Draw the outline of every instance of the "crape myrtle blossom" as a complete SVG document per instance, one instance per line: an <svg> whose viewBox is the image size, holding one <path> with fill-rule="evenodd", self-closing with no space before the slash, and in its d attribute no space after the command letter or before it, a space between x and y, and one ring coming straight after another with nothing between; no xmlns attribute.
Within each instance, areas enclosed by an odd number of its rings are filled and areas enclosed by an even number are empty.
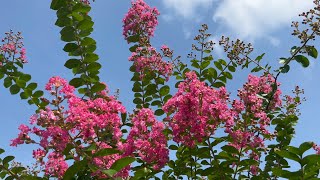
<svg viewBox="0 0 320 180"><path fill-rule="evenodd" d="M138 35L141 37L149 38L154 35L155 28L158 24L157 16L161 15L160 14L158 10L156 8L152 8L142 0L137 0L131 2L132 7L131 7L123 20L123 34L126 40L127 40L127 38L131 36Z"/></svg>
<svg viewBox="0 0 320 180"><path fill-rule="evenodd" d="M163 110L170 115L171 113L173 117L168 117L169 125L173 132L173 141L192 147L198 142L201 142L210 136L214 134L215 129L219 126L224 127L226 132L233 139L229 144L239 149L246 147L257 148L264 148L264 140L268 137L272 137L272 133L268 129L270 124L270 120L265 111L264 100L257 95L262 94L267 94L272 92L272 86L274 82L273 78L270 76L257 77L249 74L248 81L241 90L240 88L238 95L241 100L234 100L229 106L229 95L224 87L217 90L207 86L205 83L200 81L195 72L187 72L185 81L179 84L178 91L163 107ZM270 104L271 109L281 106L281 98L280 100L281 91L277 89ZM251 155L256 158L256 154Z"/></svg>
<svg viewBox="0 0 320 180"><path fill-rule="evenodd" d="M150 109L144 108L139 110L139 111L132 119L133 126L131 129L126 142L123 147L126 155L131 155L136 152L140 158L145 162L150 165L157 170L161 169L167 163L169 159L169 151L167 147L167 141L165 135L163 134L164 126L163 122L158 122L155 118L154 112Z"/></svg>
<svg viewBox="0 0 320 180"><path fill-rule="evenodd" d="M172 63L169 63L163 60L163 56L159 53L158 53L154 47L148 46L150 47L140 47L136 48L136 52L133 52L131 56L129 57L129 61L133 61L134 63L135 68L136 72L140 72L142 74L140 78L143 78L144 74L150 72L157 72L168 80L173 71L173 67Z"/></svg>
<svg viewBox="0 0 320 180"><path fill-rule="evenodd" d="M3 40L2 38L2 43L0 46L0 66L9 61L13 62L26 63L28 62L26 56L26 50L22 41L23 37L21 36L21 32L19 32L16 34L15 35L11 29L10 31L6 33L5 32L6 36Z"/></svg>
<svg viewBox="0 0 320 180"><path fill-rule="evenodd" d="M238 96L241 100L235 100L233 101L231 109L234 113L234 126L226 127L225 132L229 134L230 140L229 144L239 150L239 152L249 154L249 157L259 162L260 156L260 151L264 151L265 147L265 140L271 140L275 137L273 133L269 131L271 119L267 116L266 109L268 102L262 98L263 95L267 95L273 91L274 78L270 75L263 76L259 77L250 75L248 77L248 82L245 83L242 89L238 90ZM273 110L281 106L282 102L280 98L281 92L278 87L277 89L269 103L269 109ZM257 175L259 171L259 166L252 165L250 167L250 171L253 175ZM278 86L281 84L276 84Z"/></svg>
<svg viewBox="0 0 320 180"><path fill-rule="evenodd" d="M217 90L209 87L199 80L195 72L191 71L191 72L186 73L186 80L179 84L178 91L163 107L164 111L169 114L173 114L173 118L169 118L169 127L172 128L174 141L192 147L198 142L202 142L206 138L214 134L216 128L222 123L229 127L234 124L232 112L228 107L229 96L224 87Z"/></svg>
<svg viewBox="0 0 320 180"><path fill-rule="evenodd" d="M55 98L51 101L47 100L51 105L41 110L30 118L30 123L33 127L21 124L19 128L20 132L17 138L12 141L11 145L14 146L25 143L33 143L37 144L41 147L33 152L33 157L43 166L47 175L61 178L68 166L64 159L65 159L64 151L69 143L74 146L73 160L78 161L83 149L86 145L95 144L100 148L107 148L121 145L120 138L122 137L121 124L119 113L125 113L126 111L124 106L112 96L109 96L107 90L103 91L99 93L99 98L86 100L78 97L74 94L75 87L69 85L66 80L56 76L49 79L49 81L46 85L45 89ZM94 164L109 168L115 160L121 158L120 154L107 157L100 157L93 160ZM126 173L128 169L123 171L118 175L122 177L129 175ZM101 144L99 137L104 137L109 140L104 140L104 144ZM30 135L37 136L39 140L37 143ZM74 143L80 141L81 145ZM97 175L102 175L102 173L97 173ZM64 104L68 107L66 110Z"/></svg>

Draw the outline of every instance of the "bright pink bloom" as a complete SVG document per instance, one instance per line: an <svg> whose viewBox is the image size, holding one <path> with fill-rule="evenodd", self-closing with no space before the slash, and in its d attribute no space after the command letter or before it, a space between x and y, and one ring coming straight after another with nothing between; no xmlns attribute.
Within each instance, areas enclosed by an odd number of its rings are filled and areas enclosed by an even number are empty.
<svg viewBox="0 0 320 180"><path fill-rule="evenodd" d="M127 139L127 143L123 147L126 155L130 155L133 153L138 153L139 157L145 162L150 165L152 165L154 169L158 170L162 168L168 162L169 158L169 151L167 148L167 142L166 138L162 132L164 130L164 126L162 122L158 122L155 118L153 111L150 109L143 108L136 114L132 120L133 126L131 130Z"/></svg>
<svg viewBox="0 0 320 180"><path fill-rule="evenodd" d="M6 33L6 37L1 41L5 43L1 45L0 46L0 55L3 55L3 57L4 58L0 59L0 66L3 66L3 64L10 61L11 62L15 62L26 63L28 62L26 56L26 49L22 46L24 46L22 40L23 39L20 32L19 32L16 34L12 33L14 32L12 31Z"/></svg>
<svg viewBox="0 0 320 180"><path fill-rule="evenodd" d="M157 72L167 78L167 81L173 70L173 66L172 63L170 63L163 61L161 54L157 52L155 48L151 47L141 48L143 47L137 47L136 52L132 53L131 57L129 57L129 60L134 62L135 67L137 72L141 72L143 74L154 71Z"/></svg>
<svg viewBox="0 0 320 180"><path fill-rule="evenodd" d="M48 83L46 84L45 89L48 91L54 91L61 87L61 88L58 92L66 95L66 97L73 96L73 94L75 89L72 85L71 87L66 80L58 76L53 76L55 77L50 78Z"/></svg>
<svg viewBox="0 0 320 180"><path fill-rule="evenodd" d="M131 36L136 35L140 35L140 37L148 37L153 36L155 29L155 28L158 24L157 16L160 14L156 8L152 8L142 0L131 1L132 6L129 10L128 12L123 20L124 25L123 26L123 34L125 38L126 39Z"/></svg>
<svg viewBox="0 0 320 180"><path fill-rule="evenodd" d="M205 83L200 81L194 71L186 73L186 74L186 80L179 84L178 91L163 107L164 111L170 114L175 113L169 122L169 126L172 128L174 141L192 147L198 142L202 142L204 138L206 138L213 134L216 128L221 123L225 123L227 127L234 124L232 114L228 107L227 103L229 98L225 88L221 88L218 90L206 86Z"/></svg>
<svg viewBox="0 0 320 180"><path fill-rule="evenodd" d="M68 164L65 161L63 155L53 152L48 155L48 160L45 165L45 174L48 175L52 176L57 177L61 180L65 172L68 168Z"/></svg>

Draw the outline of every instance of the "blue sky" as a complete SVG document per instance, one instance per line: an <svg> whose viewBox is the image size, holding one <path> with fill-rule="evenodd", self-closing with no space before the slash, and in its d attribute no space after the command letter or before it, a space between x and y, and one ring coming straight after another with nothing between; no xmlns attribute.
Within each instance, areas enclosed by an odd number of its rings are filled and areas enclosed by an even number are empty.
<svg viewBox="0 0 320 180"><path fill-rule="evenodd" d="M160 10L159 25L152 41L154 46L159 49L163 43L174 49L175 55L181 55L184 62L188 60L186 56L190 52L193 37L197 32L201 24L205 23L209 24L209 30L213 35L213 40L218 40L221 35L225 35L235 38L240 38L248 42L253 42L255 49L254 56L267 52L263 61L278 67L278 58L289 56L289 50L293 45L297 45L299 41L290 35L291 31L290 24L292 20L297 19L299 12L309 9L312 5L312 0L236 0L164 0L152 1L147 2L152 6L156 6ZM68 79L72 79L72 73L62 65L68 58L66 53L62 51L64 44L60 39L59 28L54 25L56 19L55 12L49 9L50 1L36 0L23 1L19 0L2 1L2 17L0 23L0 37L3 38L5 32L11 29L15 31L22 31L29 63L25 65L25 72L32 75L33 79L42 89L49 78L58 75ZM128 70L131 65L128 61L129 53L129 45L122 38L122 20L130 5L130 0L117 1L103 0L97 0L92 5L91 15L95 22L95 30L92 36L96 39L98 48L97 52L100 57L100 62L103 66L101 73L101 78L113 92L120 88L120 99L128 109L132 110L131 74ZM297 134L292 144L296 145L304 141L313 141L320 143L319 137L320 133L318 129L320 123L318 119L319 113L320 85L316 83L320 72L320 64L315 60L311 59L311 66L306 69L293 62L291 71L287 74L281 76L280 80L284 94L289 93L297 84L304 88L307 101L301 107L302 114L297 129ZM16 156L18 161L29 164L32 156L32 146L24 145L17 148L9 147L10 140L16 137L18 133L17 127L22 123L28 123L29 118L34 112L34 108L28 105L26 101L21 101L19 96L12 96L6 88L0 86L0 97L1 101L0 108L1 117L0 136L0 146ZM249 71L242 71L234 75L234 79L228 86L228 90L234 95L246 79ZM217 46L214 53L214 58L224 58L224 52Z"/></svg>

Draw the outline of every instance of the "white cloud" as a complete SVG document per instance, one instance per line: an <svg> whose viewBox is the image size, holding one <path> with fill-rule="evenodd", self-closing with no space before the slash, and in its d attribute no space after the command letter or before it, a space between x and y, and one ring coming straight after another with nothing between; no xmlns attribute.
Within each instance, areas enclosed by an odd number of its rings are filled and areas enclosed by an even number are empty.
<svg viewBox="0 0 320 180"><path fill-rule="evenodd" d="M212 7L213 1L216 1L214 0L163 0L163 3L165 7L173 10L176 14L185 18L186 19L192 19L197 18L198 14L197 10L201 11L200 12L204 10L202 9L207 9L211 7Z"/></svg>
<svg viewBox="0 0 320 180"><path fill-rule="evenodd" d="M220 23L224 26L230 31L237 36L241 38L246 38L252 40L263 37L269 39L272 44L278 45L279 41L275 38L270 36L273 32L277 30L284 27L288 27L293 19L297 17L300 12L310 9L312 6L312 0L224 0L219 3L217 8L214 13L213 20Z"/></svg>

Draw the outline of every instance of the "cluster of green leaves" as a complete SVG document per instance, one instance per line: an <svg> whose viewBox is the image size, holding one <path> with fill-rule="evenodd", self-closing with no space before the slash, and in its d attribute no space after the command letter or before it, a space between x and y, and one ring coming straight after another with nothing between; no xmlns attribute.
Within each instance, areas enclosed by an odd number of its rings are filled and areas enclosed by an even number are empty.
<svg viewBox="0 0 320 180"><path fill-rule="evenodd" d="M275 153L284 159L281 159L288 165L284 165L273 168L272 171L275 176L291 179L319 179L320 167L320 155L314 154L304 155L306 151L307 151L312 148L313 144L313 142L303 142L299 147L289 146L288 146L283 150L275 149ZM296 171L289 171L293 169L290 169L286 170L283 168L290 168L289 164L287 160L290 160L300 164L300 169Z"/></svg>
<svg viewBox="0 0 320 180"><path fill-rule="evenodd" d="M12 61L8 61L4 62L2 66L0 66L0 79L4 79L3 84L4 87L9 89L10 93L14 95L19 93L20 91L20 98L22 99L26 99L30 105L33 104L37 105L38 108L43 108L49 103L41 99L44 93L40 90L36 90L37 88L37 83L31 82L30 83L31 77L31 75L22 72L21 69L23 69L23 65L22 63L18 61L13 59ZM1 53L0 55L0 59L1 61L4 57Z"/></svg>
<svg viewBox="0 0 320 180"><path fill-rule="evenodd" d="M101 64L97 62L100 57L95 53L96 47L96 42L93 38L89 37L93 30L94 23L88 13L91 11L91 7L77 0L72 0L68 1L64 0L53 0L50 8L57 11L57 18L56 25L62 28L60 32L62 41L67 42L63 49L72 58L66 61L65 65L69 70L70 68L75 75L79 75L68 82L76 88L79 88L78 92L85 95L89 97L93 97L95 93L105 90L106 86L100 82L100 79L98 75L101 68Z"/></svg>
<svg viewBox="0 0 320 180"><path fill-rule="evenodd" d="M24 167L16 165L14 166L11 165L15 157L13 156L7 156L2 159L1 157L0 160L0 177L1 179L10 180L40 180L45 178L42 178L30 175L26 172L28 170ZM4 153L5 152L4 150L0 148L0 155Z"/></svg>
<svg viewBox="0 0 320 180"><path fill-rule="evenodd" d="M134 73L131 81L133 81L133 86L132 91L135 93L133 103L136 104L136 108L140 109L143 108L148 108L152 105L155 109L155 115L160 116L164 114L162 107L172 96L170 93L170 87L166 83L166 79L157 73L148 69L144 69L144 72L136 72L136 68L134 63L130 68L130 71ZM130 43L135 43L139 42L139 34L134 36L128 37L127 41ZM130 47L130 52L135 52L137 47L145 45L139 43L134 45ZM145 55L148 56L148 54Z"/></svg>
<svg viewBox="0 0 320 180"><path fill-rule="evenodd" d="M294 46L290 49L291 56L290 58L286 58L282 57L279 62L284 65L281 68L280 66L279 72L284 73L285 73L289 72L290 68L289 62L294 61L294 60L300 64L301 64L301 66L305 68L309 66L310 64L310 60L305 56L298 53L305 52L306 52L308 56L310 56L314 58L315 59L317 59L318 55L318 53L317 49L313 46L308 45L304 44L304 45L300 47Z"/></svg>
<svg viewBox="0 0 320 180"><path fill-rule="evenodd" d="M74 162L68 169L64 175L63 179L77 180L92 179L99 179L96 177L92 177L92 173L99 171L103 173L109 177L104 179L114 179L119 180L122 178L118 178L114 177L114 175L121 171L121 170L135 161L135 158L131 157L124 157L119 159L114 162L112 166L108 169L106 169L97 166L92 163L92 159L94 158L98 158L100 157L113 155L122 153L114 148L99 149L96 153L92 154L92 150L96 150L96 144L95 146L94 144L84 149L86 150L84 156L86 157L79 161ZM72 145L70 145L70 146L66 148L64 152L67 157L68 157L69 151L68 149L72 149Z"/></svg>

